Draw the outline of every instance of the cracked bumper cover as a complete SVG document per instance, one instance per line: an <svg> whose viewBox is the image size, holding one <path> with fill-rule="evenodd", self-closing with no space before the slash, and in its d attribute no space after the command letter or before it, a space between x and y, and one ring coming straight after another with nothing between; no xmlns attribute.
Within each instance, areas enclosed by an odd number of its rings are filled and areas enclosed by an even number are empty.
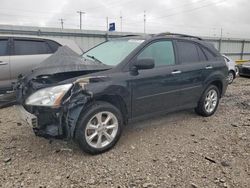
<svg viewBox="0 0 250 188"><path fill-rule="evenodd" d="M91 98L93 94L86 92L80 84L75 84L72 89L70 95L65 99L63 101L60 107L56 108L45 107L29 106L17 106L21 119L33 127L34 133L38 136L46 137L46 138L50 137L63 138L69 139L74 137L74 132L77 122L79 116L81 112L86 105L85 105Z"/></svg>

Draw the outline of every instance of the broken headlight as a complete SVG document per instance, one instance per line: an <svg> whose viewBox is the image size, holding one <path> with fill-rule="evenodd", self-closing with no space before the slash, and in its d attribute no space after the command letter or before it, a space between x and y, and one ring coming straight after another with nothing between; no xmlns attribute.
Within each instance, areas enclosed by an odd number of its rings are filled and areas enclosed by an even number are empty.
<svg viewBox="0 0 250 188"><path fill-rule="evenodd" d="M60 85L58 86L41 89L37 91L30 96L29 96L25 102L26 105L39 106L56 107L60 106L61 102L61 101L64 96L69 90L72 86L74 84L67 84L63 85Z"/></svg>

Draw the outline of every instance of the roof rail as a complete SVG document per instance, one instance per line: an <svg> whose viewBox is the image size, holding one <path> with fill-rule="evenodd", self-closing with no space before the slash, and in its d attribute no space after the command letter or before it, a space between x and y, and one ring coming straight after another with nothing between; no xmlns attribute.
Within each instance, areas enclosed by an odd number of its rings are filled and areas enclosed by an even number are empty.
<svg viewBox="0 0 250 188"><path fill-rule="evenodd" d="M129 35L124 35L121 37L133 37L140 36L142 35L131 34Z"/></svg>
<svg viewBox="0 0 250 188"><path fill-rule="evenodd" d="M202 40L202 38L190 35L176 33L164 32L166 33L161 33L154 35L155 37L166 36L175 36L187 38L194 38L200 40Z"/></svg>

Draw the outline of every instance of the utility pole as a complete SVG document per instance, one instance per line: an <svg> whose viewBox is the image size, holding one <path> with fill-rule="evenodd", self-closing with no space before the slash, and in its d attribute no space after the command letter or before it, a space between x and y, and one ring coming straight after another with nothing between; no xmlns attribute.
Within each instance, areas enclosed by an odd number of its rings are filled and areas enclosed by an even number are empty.
<svg viewBox="0 0 250 188"><path fill-rule="evenodd" d="M123 18L121 14L120 19L120 25L121 29L120 29L122 33L122 30Z"/></svg>
<svg viewBox="0 0 250 188"><path fill-rule="evenodd" d="M220 36L222 40L223 34L223 28L221 28L220 32Z"/></svg>
<svg viewBox="0 0 250 188"><path fill-rule="evenodd" d="M146 11L144 11L144 35L146 32Z"/></svg>
<svg viewBox="0 0 250 188"><path fill-rule="evenodd" d="M107 33L109 30L109 18L107 16L106 19Z"/></svg>
<svg viewBox="0 0 250 188"><path fill-rule="evenodd" d="M81 11L77 11L78 14L79 12L80 18L80 30L82 30L82 15L86 13L84 12L80 10Z"/></svg>
<svg viewBox="0 0 250 188"><path fill-rule="evenodd" d="M63 18L59 19L59 20L61 24L61 28L64 29L64 23L65 19L61 19Z"/></svg>
<svg viewBox="0 0 250 188"><path fill-rule="evenodd" d="M219 47L219 52L221 52L222 41L223 33L223 29L221 27L220 34Z"/></svg>

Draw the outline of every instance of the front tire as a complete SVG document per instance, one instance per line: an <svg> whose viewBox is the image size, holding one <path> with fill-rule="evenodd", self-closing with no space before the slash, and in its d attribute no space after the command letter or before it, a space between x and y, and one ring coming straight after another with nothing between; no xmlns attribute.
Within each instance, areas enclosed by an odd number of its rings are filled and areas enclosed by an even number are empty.
<svg viewBox="0 0 250 188"><path fill-rule="evenodd" d="M197 108L195 108L196 113L202 116L207 117L212 116L216 111L219 103L220 97L220 93L218 88L214 85L210 85L205 91L202 96L198 104Z"/></svg>
<svg viewBox="0 0 250 188"><path fill-rule="evenodd" d="M99 154L104 152L112 148L116 144L119 139L121 135L123 124L123 119L120 110L116 108L116 107L109 103L103 102L95 102L87 109L83 112L80 118L76 127L75 134L75 139L78 144L83 151L90 154Z"/></svg>

